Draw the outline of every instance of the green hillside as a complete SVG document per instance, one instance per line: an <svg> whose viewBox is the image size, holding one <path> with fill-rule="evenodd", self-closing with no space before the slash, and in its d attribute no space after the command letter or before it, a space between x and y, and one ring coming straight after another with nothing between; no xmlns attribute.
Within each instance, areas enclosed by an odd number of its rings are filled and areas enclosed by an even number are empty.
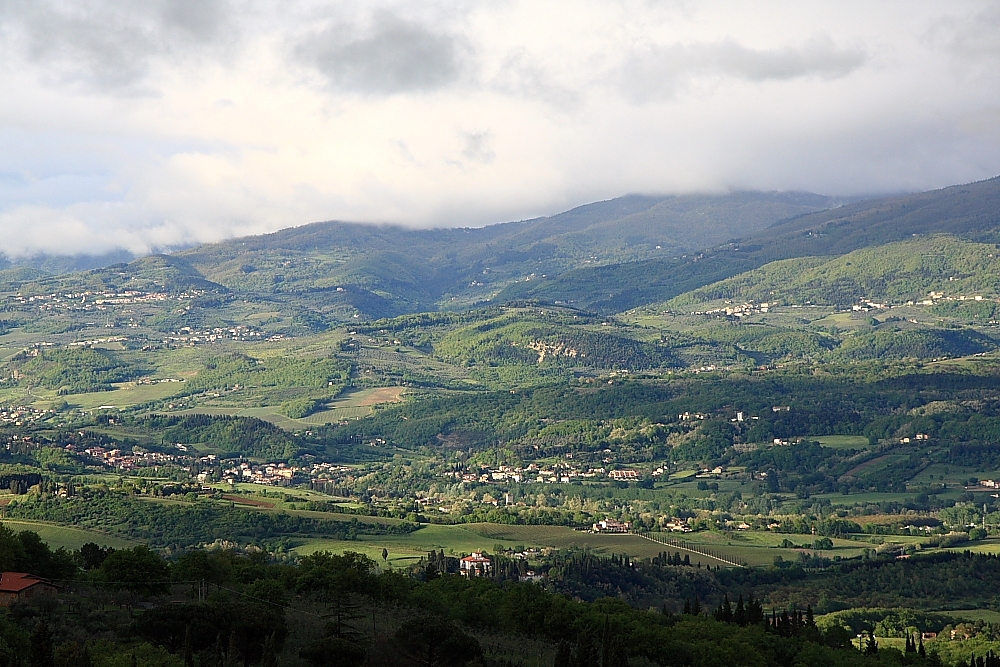
<svg viewBox="0 0 1000 667"><path fill-rule="evenodd" d="M994 243L1000 226L1000 182L999 178L917 194L852 203L838 208L800 216L777 224L761 232L679 258L643 261L615 266L577 269L543 281L519 283L504 290L496 299L531 298L568 303L603 313L620 312L641 305L669 300L691 290L785 259L846 254L859 249L899 242L917 235L949 234L978 243Z"/></svg>
<svg viewBox="0 0 1000 667"><path fill-rule="evenodd" d="M590 264L605 265L657 257L717 243L731 237L758 231L780 220L829 207L837 202L829 198L805 193L736 193L720 196L647 197L631 196L587 205L548 218L476 228L425 230L340 223L317 223L262 236L205 245L177 254L209 279L238 292L289 295L324 312L332 312L331 300L346 300L365 316L375 317L430 310L443 306L461 306L489 299L513 281L559 273ZM358 299L359 290L378 299Z"/></svg>
<svg viewBox="0 0 1000 667"><path fill-rule="evenodd" d="M898 303L924 300L931 290L955 297L996 296L1000 293L1000 254L995 245L969 242L950 235L931 235L854 251L831 260L819 257L811 257L782 260L690 292L667 302L667 308L689 308L701 303L722 300L789 303L816 303L849 306L865 299Z"/></svg>
<svg viewBox="0 0 1000 667"><path fill-rule="evenodd" d="M678 366L678 359L667 346L642 342L597 325L576 326L568 325L555 318L510 313L487 321L456 329L435 343L435 351L447 359L468 365L479 363L488 365L515 364L546 366L576 366L611 369L627 369L632 370Z"/></svg>

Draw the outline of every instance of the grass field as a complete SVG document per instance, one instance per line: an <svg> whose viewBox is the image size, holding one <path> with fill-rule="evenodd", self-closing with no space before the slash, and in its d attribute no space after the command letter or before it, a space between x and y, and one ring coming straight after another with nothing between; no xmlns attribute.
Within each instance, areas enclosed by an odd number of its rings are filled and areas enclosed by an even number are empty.
<svg viewBox="0 0 1000 667"><path fill-rule="evenodd" d="M364 553L380 562L383 548L389 551L388 563L395 566L404 566L414 562L431 550L444 550L446 554L470 553L475 550L486 550L492 552L495 544L499 543L509 548L522 543L496 538L488 538L472 530L467 526L438 525L430 524L413 533L407 535L377 536L361 536L355 541L332 540L320 538L305 540L295 547L294 552L304 555L325 550L338 552L353 551Z"/></svg>
<svg viewBox="0 0 1000 667"><path fill-rule="evenodd" d="M301 419L292 419L280 413L280 406L252 407L245 408L233 407L200 407L182 411L181 414L201 414L257 417L286 430L299 430L309 427L364 417L371 413L374 405L390 402L398 402L402 400L403 387L383 387L355 390L348 392L328 404L327 408Z"/></svg>
<svg viewBox="0 0 1000 667"><path fill-rule="evenodd" d="M818 442L825 447L837 449L863 449L869 447L869 442L867 437L863 436L841 435L829 435L825 436L799 436L805 439Z"/></svg>
<svg viewBox="0 0 1000 667"><path fill-rule="evenodd" d="M389 564L405 564L419 558L431 549L442 550L449 554L469 553L475 550L493 551L496 544L502 544L505 548L518 546L590 549L601 554L622 553L639 558L649 558L667 549L689 554L693 562L703 561L707 563L709 559L697 553L665 546L634 535L620 534L593 534L557 526L523 526L479 523L460 525L428 525L412 534L401 536L362 536L356 541L317 539L304 540L293 550L303 555L322 550L341 551L358 551L381 560L382 548L389 550Z"/></svg>
<svg viewBox="0 0 1000 667"><path fill-rule="evenodd" d="M111 405L117 408L124 408L150 401L164 399L174 395L183 389L183 383L175 382L149 384L124 383L117 385L115 390L106 392L95 392L69 395L65 397L67 404L71 407L87 410L93 409L103 405ZM40 390L34 389L35 394L43 395ZM55 392L51 391L52 398L55 399Z"/></svg>
<svg viewBox="0 0 1000 667"><path fill-rule="evenodd" d="M128 548L138 544L136 542L94 531L47 523L15 520L3 520L3 524L15 531L29 530L37 533L53 550L62 547L68 549L77 549L86 543L93 542L103 546L110 546L116 548Z"/></svg>
<svg viewBox="0 0 1000 667"><path fill-rule="evenodd" d="M1000 612L992 610L980 609L963 609L959 610L950 610L943 613L960 618L968 619L973 621L980 620L991 623L1000 623Z"/></svg>

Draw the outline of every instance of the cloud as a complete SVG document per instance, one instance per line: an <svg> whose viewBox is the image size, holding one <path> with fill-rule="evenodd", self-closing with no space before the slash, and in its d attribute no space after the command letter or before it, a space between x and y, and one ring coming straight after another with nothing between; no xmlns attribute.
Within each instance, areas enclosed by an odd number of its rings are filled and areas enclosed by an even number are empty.
<svg viewBox="0 0 1000 667"><path fill-rule="evenodd" d="M489 131L485 131L465 135L465 147L462 153L463 157L471 161L483 164L489 164L496 160L496 154L490 147L492 136Z"/></svg>
<svg viewBox="0 0 1000 667"><path fill-rule="evenodd" d="M5 0L0 6L0 20L5 26L7 52L20 51L33 63L44 67L44 77L54 84L67 83L81 85L87 88L133 92L149 73L152 58L163 56L189 56L190 52L210 45L223 37L224 29L232 32L230 9L225 0L95 0L83 3L54 0Z"/></svg>
<svg viewBox="0 0 1000 667"><path fill-rule="evenodd" d="M299 57L322 73L333 87L345 91L375 94L434 91L455 82L461 73L460 53L462 46L455 36L435 31L417 23L404 20L388 12L377 12L368 29L363 31L354 25L335 25L309 37L296 50Z"/></svg>
<svg viewBox="0 0 1000 667"><path fill-rule="evenodd" d="M570 12L561 0L460 0L331 2L313 0L3 0L0 8L0 252L18 256L44 252L146 251L332 219L428 226L476 225L553 213L579 204L629 193L721 192L728 189L807 190L836 195L926 189L1000 174L1000 87L996 84L1000 14L987 3L869 3L706 0L698 3L580 0Z"/></svg>
<svg viewBox="0 0 1000 667"><path fill-rule="evenodd" d="M728 78L752 82L783 81L803 77L819 77L825 79L833 79L845 76L856 70L866 62L867 56L863 50L855 48L838 48L828 36L822 35L800 44L768 49L755 49L744 46L732 38L710 43L673 44L668 46L653 45L632 51L612 74L622 92L639 101L672 97L682 87L689 85L698 79Z"/></svg>

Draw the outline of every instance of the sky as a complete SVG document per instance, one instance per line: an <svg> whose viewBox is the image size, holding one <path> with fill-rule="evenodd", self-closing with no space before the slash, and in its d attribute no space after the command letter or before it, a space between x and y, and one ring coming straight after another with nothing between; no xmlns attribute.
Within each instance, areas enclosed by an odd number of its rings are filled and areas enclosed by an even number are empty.
<svg viewBox="0 0 1000 667"><path fill-rule="evenodd" d="M305 0L0 0L0 253L15 258L44 254L96 254L123 249L138 254L327 220L391 223L423 227L474 226L551 214L582 204L627 194L721 193L734 190L804 190L830 195L865 195L924 190L1000 175L1000 2L834 1L501 0L312 2Z"/></svg>

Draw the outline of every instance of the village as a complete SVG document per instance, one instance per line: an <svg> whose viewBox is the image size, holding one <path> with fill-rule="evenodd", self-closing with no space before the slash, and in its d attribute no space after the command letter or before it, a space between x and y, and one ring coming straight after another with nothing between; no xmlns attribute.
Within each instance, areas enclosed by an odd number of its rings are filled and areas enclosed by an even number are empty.
<svg viewBox="0 0 1000 667"><path fill-rule="evenodd" d="M10 297L14 303L35 307L41 311L52 311L59 310L72 312L77 311L104 310L111 305L123 305L165 301L170 299L189 300L206 294L205 290L190 290L172 295L165 292L152 292L136 290L110 291L87 290L73 293L61 293L55 292L46 294L29 296L18 294Z"/></svg>

